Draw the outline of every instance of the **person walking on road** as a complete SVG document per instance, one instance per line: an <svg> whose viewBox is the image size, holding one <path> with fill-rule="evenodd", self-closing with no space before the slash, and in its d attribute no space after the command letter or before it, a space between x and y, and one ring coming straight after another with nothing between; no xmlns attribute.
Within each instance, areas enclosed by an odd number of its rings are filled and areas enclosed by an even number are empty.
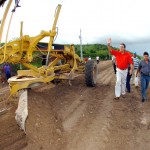
<svg viewBox="0 0 150 150"><path fill-rule="evenodd" d="M133 82L130 82L136 86L134 87L138 87L138 81L139 83L138 79L139 81L138 76L136 78L136 73L139 66L140 61L137 56L136 52L134 52L133 55L132 60L133 58L134 65L134 69L132 75L131 81Z"/></svg>
<svg viewBox="0 0 150 150"><path fill-rule="evenodd" d="M88 60L91 60L91 57L89 55Z"/></svg>
<svg viewBox="0 0 150 150"><path fill-rule="evenodd" d="M8 80L11 76L11 68L8 64L7 62L4 67L5 77L6 75L6 80Z"/></svg>
<svg viewBox="0 0 150 150"><path fill-rule="evenodd" d="M130 64L130 70L129 72L131 76L133 69L133 62L131 56L131 54L125 50L126 46L124 43L121 43L120 46L120 51L115 50L114 51L110 45L111 43L111 39L108 39L107 43L108 45L108 49L110 53L116 57L117 68L116 71L117 69L116 78L117 78L116 82L115 91L115 97L116 95L115 99L119 99L122 94L123 99L124 97L125 99L126 90L125 92L126 88L126 80L128 69L128 64Z"/></svg>
<svg viewBox="0 0 150 150"><path fill-rule="evenodd" d="M113 54L112 59L112 63L114 70L115 75L116 73L116 58Z"/></svg>
<svg viewBox="0 0 150 150"><path fill-rule="evenodd" d="M140 71L141 77L140 75L141 85L141 89L142 101L143 103L146 99L146 91L147 91L150 80L150 63L149 56L148 52L144 52L143 55L143 60L141 60L141 61L138 68L136 74L136 78L138 74Z"/></svg>
<svg viewBox="0 0 150 150"><path fill-rule="evenodd" d="M130 80L132 76L132 74L130 74L130 65L128 65L128 71L126 81L126 88L128 93L132 92L131 91Z"/></svg>
<svg viewBox="0 0 150 150"><path fill-rule="evenodd" d="M96 56L96 59L98 65L99 63L99 56Z"/></svg>

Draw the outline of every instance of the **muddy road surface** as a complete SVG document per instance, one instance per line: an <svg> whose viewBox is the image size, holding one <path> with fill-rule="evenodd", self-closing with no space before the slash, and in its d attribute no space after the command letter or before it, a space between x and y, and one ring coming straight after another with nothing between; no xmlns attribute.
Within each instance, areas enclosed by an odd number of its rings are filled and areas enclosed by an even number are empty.
<svg viewBox="0 0 150 150"><path fill-rule="evenodd" d="M26 124L26 135L20 130L16 123L14 118L17 105L17 100L11 104L11 106L7 112L0 115L0 149L9 150L17 150L21 149L26 150L95 150L149 150L150 148L150 89L148 89L148 100L143 104L141 103L140 88L135 88L132 84L131 89L131 93L127 93L125 98L121 98L118 100L114 100L114 90L116 78L112 66L111 61L102 61L99 65L98 83L96 87L90 88L85 85L84 76L79 76L72 81L72 86L69 86L69 82L63 82L52 87L52 85L45 85L41 87L30 90L28 94L29 100L28 99L29 107L29 115Z"/></svg>

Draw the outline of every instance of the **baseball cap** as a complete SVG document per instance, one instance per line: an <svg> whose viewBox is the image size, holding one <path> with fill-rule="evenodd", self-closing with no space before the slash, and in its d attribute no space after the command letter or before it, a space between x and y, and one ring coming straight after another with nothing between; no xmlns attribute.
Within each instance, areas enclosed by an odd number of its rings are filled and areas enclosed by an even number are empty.
<svg viewBox="0 0 150 150"><path fill-rule="evenodd" d="M135 54L136 54L136 52L132 53Z"/></svg>

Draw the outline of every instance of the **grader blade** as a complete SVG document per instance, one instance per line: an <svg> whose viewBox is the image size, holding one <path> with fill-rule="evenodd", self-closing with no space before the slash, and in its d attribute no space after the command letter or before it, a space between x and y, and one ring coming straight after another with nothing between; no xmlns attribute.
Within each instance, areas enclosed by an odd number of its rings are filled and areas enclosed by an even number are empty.
<svg viewBox="0 0 150 150"><path fill-rule="evenodd" d="M18 107L16 111L16 116L15 117L16 121L22 131L23 130L25 133L25 122L27 118L28 114L28 104L27 93L27 89L19 91L19 98Z"/></svg>

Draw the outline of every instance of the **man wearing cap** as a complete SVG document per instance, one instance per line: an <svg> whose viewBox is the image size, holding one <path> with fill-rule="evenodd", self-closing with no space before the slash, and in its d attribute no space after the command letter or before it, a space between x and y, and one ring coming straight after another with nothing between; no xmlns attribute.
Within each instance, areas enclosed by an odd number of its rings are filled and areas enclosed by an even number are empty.
<svg viewBox="0 0 150 150"><path fill-rule="evenodd" d="M130 63L130 68L129 73L132 74L133 68L133 62L131 56L131 54L125 50L126 46L124 43L121 43L120 46L120 51L115 50L114 51L110 45L111 41L111 39L109 39L107 40L108 48L109 52L116 57L117 66L117 70L116 77L117 77L115 89L115 97L116 95L115 99L119 99L122 94L123 99L124 97L125 99L125 95L126 91L125 92L126 86L126 79L128 70L128 66Z"/></svg>
<svg viewBox="0 0 150 150"><path fill-rule="evenodd" d="M150 63L149 56L148 52L144 52L143 56L143 60L141 60L141 61L138 68L136 75L137 76L140 71L141 77L140 75L141 79L141 89L142 101L143 103L146 99L146 91L147 91L150 80Z"/></svg>
<svg viewBox="0 0 150 150"><path fill-rule="evenodd" d="M130 82L136 86L134 87L138 87L138 75L136 78L136 73L139 66L140 61L137 56L136 52L134 52L133 55L132 60L133 58L134 65L134 69L132 75L131 81L133 82Z"/></svg>

